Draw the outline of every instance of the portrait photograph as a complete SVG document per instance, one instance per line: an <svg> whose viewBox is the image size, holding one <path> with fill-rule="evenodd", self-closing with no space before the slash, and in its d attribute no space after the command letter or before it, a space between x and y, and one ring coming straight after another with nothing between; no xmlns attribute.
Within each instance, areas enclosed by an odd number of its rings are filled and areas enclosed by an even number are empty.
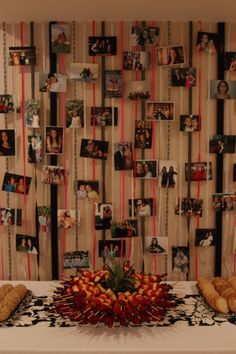
<svg viewBox="0 0 236 354"><path fill-rule="evenodd" d="M14 107L13 96L11 95L6 94L2 94L1 96L0 94L0 113L4 113L5 114L14 112Z"/></svg>
<svg viewBox="0 0 236 354"><path fill-rule="evenodd" d="M177 161L171 160L159 160L159 183L160 187L165 188L175 188L177 183Z"/></svg>
<svg viewBox="0 0 236 354"><path fill-rule="evenodd" d="M50 127L46 127L46 131L45 136L46 134L45 154L58 155L63 153L63 127L51 126Z"/></svg>
<svg viewBox="0 0 236 354"><path fill-rule="evenodd" d="M39 229L40 231L45 233L50 231L51 227L51 207L49 206L37 206L37 213L38 217Z"/></svg>
<svg viewBox="0 0 236 354"><path fill-rule="evenodd" d="M9 65L13 66L22 65L36 65L36 49L33 45L32 47L9 47Z"/></svg>
<svg viewBox="0 0 236 354"><path fill-rule="evenodd" d="M98 79L98 64L94 63L70 63L70 67L69 76L70 80L80 81L82 82L91 83L95 83Z"/></svg>
<svg viewBox="0 0 236 354"><path fill-rule="evenodd" d="M115 170L132 170L133 168L133 162L132 147L132 143L128 142L120 142L114 144L114 160Z"/></svg>
<svg viewBox="0 0 236 354"><path fill-rule="evenodd" d="M95 125L96 126L113 126L111 125L117 126L118 122L118 107L91 107L90 114L90 122L91 126Z"/></svg>
<svg viewBox="0 0 236 354"><path fill-rule="evenodd" d="M236 210L236 196L235 192L229 192L227 193L213 193L212 196L212 204L215 211L232 211Z"/></svg>
<svg viewBox="0 0 236 354"><path fill-rule="evenodd" d="M111 228L112 220L112 204L110 203L95 203L95 229L98 230L102 230L109 229Z"/></svg>
<svg viewBox="0 0 236 354"><path fill-rule="evenodd" d="M199 31L197 34L197 50L200 51L210 53L215 53L218 51L219 43L219 38L218 34L214 33L205 32Z"/></svg>
<svg viewBox="0 0 236 354"><path fill-rule="evenodd" d="M81 268L88 268L90 267L89 252L90 251L75 251L73 252L68 252L64 253L64 269L76 268L80 269Z"/></svg>
<svg viewBox="0 0 236 354"><path fill-rule="evenodd" d="M236 52L225 52L224 55L224 69L227 71L235 71L236 69Z"/></svg>
<svg viewBox="0 0 236 354"><path fill-rule="evenodd" d="M81 139L80 157L90 158L106 160L108 156L108 150L109 142L101 140L83 139Z"/></svg>
<svg viewBox="0 0 236 354"><path fill-rule="evenodd" d="M28 135L28 162L31 163L38 163L42 161L42 140L41 136L37 135Z"/></svg>
<svg viewBox="0 0 236 354"><path fill-rule="evenodd" d="M181 197L181 205L180 202L180 198L178 198L175 209L175 214L189 217L193 216L194 217L202 217L203 199L187 198L183 197L182 199Z"/></svg>
<svg viewBox="0 0 236 354"><path fill-rule="evenodd" d="M189 167L189 163L185 163L185 180L188 181L189 173L190 175L190 180L193 181L203 181L212 180L212 162L192 162Z"/></svg>
<svg viewBox="0 0 236 354"><path fill-rule="evenodd" d="M28 236L29 235L16 234L16 249L18 252L22 252L37 255L38 253L38 241L36 237Z"/></svg>
<svg viewBox="0 0 236 354"><path fill-rule="evenodd" d="M11 129L0 129L0 157L9 156L15 156L15 130Z"/></svg>
<svg viewBox="0 0 236 354"><path fill-rule="evenodd" d="M213 135L215 136L210 136L209 145L209 152L212 153L222 154L225 153L235 153L235 136L233 135Z"/></svg>
<svg viewBox="0 0 236 354"><path fill-rule="evenodd" d="M172 121L174 118L174 102L162 102L152 101L148 101L146 104L146 119L149 120L156 121L160 120L167 121Z"/></svg>
<svg viewBox="0 0 236 354"><path fill-rule="evenodd" d="M117 51L117 38L114 36L89 36L88 39L89 56L107 56L116 55Z"/></svg>
<svg viewBox="0 0 236 354"><path fill-rule="evenodd" d="M215 246L216 235L216 231L215 229L207 228L198 228L200 229L196 229L195 236L195 246L200 247L204 247Z"/></svg>
<svg viewBox="0 0 236 354"><path fill-rule="evenodd" d="M138 235L138 221L135 219L129 219L119 222L113 223L111 227L111 236L112 238L116 238L137 237Z"/></svg>
<svg viewBox="0 0 236 354"><path fill-rule="evenodd" d="M156 215L156 200L152 198L141 198L137 199L130 199L128 200L129 204L129 216L132 217L143 217ZM155 215L154 213L155 211Z"/></svg>
<svg viewBox="0 0 236 354"><path fill-rule="evenodd" d="M99 257L106 258L110 258L121 257L125 256L126 248L126 244L125 240L99 240L98 243Z"/></svg>
<svg viewBox="0 0 236 354"><path fill-rule="evenodd" d="M159 47L155 49L156 51L156 60L157 66L176 66L185 64L186 59L185 58L185 53L183 45L177 45L175 46L163 47Z"/></svg>
<svg viewBox="0 0 236 354"><path fill-rule="evenodd" d="M129 81L125 83L125 96L127 99L134 100L145 100L150 99L151 95L151 82L146 80L138 80L136 81Z"/></svg>
<svg viewBox="0 0 236 354"><path fill-rule="evenodd" d="M150 52L142 51L124 51L123 54L123 70L135 71L148 70L150 66Z"/></svg>
<svg viewBox="0 0 236 354"><path fill-rule="evenodd" d="M200 130L200 119L199 115L180 115L180 131L187 132L195 132Z"/></svg>
<svg viewBox="0 0 236 354"><path fill-rule="evenodd" d="M168 252L168 237L160 236L153 237L151 236L145 236L145 249L146 253L151 254L157 254L166 255Z"/></svg>
<svg viewBox="0 0 236 354"><path fill-rule="evenodd" d="M135 138L134 147L140 149L150 149L152 146L152 123L151 121L141 120L136 120L135 123Z"/></svg>
<svg viewBox="0 0 236 354"><path fill-rule="evenodd" d="M56 166L52 165L53 166L48 165L44 165L42 168L42 171L41 182L46 184L63 185L67 183L67 176L64 167L60 166Z"/></svg>
<svg viewBox="0 0 236 354"><path fill-rule="evenodd" d="M24 180L24 176L10 173L6 172L4 176L2 187L2 191L15 193L20 194L28 194L30 186L31 180L33 178L29 177L25 177L25 179Z"/></svg>
<svg viewBox="0 0 236 354"><path fill-rule="evenodd" d="M196 86L196 68L189 67L187 68L171 68L171 85L175 87L185 87L189 88L195 86Z"/></svg>
<svg viewBox="0 0 236 354"><path fill-rule="evenodd" d="M40 101L37 99L33 99L31 100L27 100L25 103L25 124L26 128L39 128L40 126L39 115L40 117Z"/></svg>
<svg viewBox="0 0 236 354"><path fill-rule="evenodd" d="M67 89L67 78L66 74L54 73L41 73L39 77L39 91L42 92L62 92L66 93Z"/></svg>
<svg viewBox="0 0 236 354"><path fill-rule="evenodd" d="M80 128L84 127L84 101L82 100L66 100L66 128Z"/></svg>
<svg viewBox="0 0 236 354"><path fill-rule="evenodd" d="M134 22L131 27L131 46L157 46L159 45L160 33L160 28L156 26L147 25L143 26L142 24L138 25Z"/></svg>
<svg viewBox="0 0 236 354"><path fill-rule="evenodd" d="M118 98L122 97L122 75L121 70L105 70L105 97L108 98Z"/></svg>
<svg viewBox="0 0 236 354"><path fill-rule="evenodd" d="M70 23L66 23L59 22L55 23L51 23L51 49L52 53L70 53L71 51L71 27Z"/></svg>
<svg viewBox="0 0 236 354"><path fill-rule="evenodd" d="M76 210L57 209L57 214L58 228L63 228L67 229L71 228L80 227L80 214L78 210L77 220L77 224L76 221Z"/></svg>
<svg viewBox="0 0 236 354"><path fill-rule="evenodd" d="M153 178L157 179L158 177L158 161L156 160L136 160L135 162L134 160L133 175L136 178L153 179Z"/></svg>
<svg viewBox="0 0 236 354"><path fill-rule="evenodd" d="M235 81L217 80L211 80L210 83L210 98L213 99L235 99L236 97L236 79Z"/></svg>
<svg viewBox="0 0 236 354"><path fill-rule="evenodd" d="M78 180L77 183L78 198L85 199L85 198L92 199L98 199L99 195L99 181L97 180Z"/></svg>
<svg viewBox="0 0 236 354"><path fill-rule="evenodd" d="M0 208L0 225L5 226L11 226L16 224L18 226L22 226L22 209L4 208Z"/></svg>
<svg viewBox="0 0 236 354"><path fill-rule="evenodd" d="M172 249L172 271L174 272L181 273L185 273L185 274L189 273L189 248L184 246L173 246Z"/></svg>

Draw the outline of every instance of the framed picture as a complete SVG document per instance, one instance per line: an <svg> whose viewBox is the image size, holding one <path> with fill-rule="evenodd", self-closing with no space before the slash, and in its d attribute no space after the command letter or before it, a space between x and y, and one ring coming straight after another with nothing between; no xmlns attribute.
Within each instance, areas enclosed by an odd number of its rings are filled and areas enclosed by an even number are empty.
<svg viewBox="0 0 236 354"><path fill-rule="evenodd" d="M192 162L189 167L188 163L185 163L185 180L188 181L189 175L190 173L190 180L193 181L201 181L212 180L212 163L210 162Z"/></svg>
<svg viewBox="0 0 236 354"><path fill-rule="evenodd" d="M99 195L99 181L93 180L78 180L77 182L78 198L85 199L85 198L94 199L98 199Z"/></svg>
<svg viewBox="0 0 236 354"><path fill-rule="evenodd" d="M135 178L140 178L151 179L155 178L156 180L158 177L158 161L156 160L135 160L134 163L133 173Z"/></svg>
<svg viewBox="0 0 236 354"><path fill-rule="evenodd" d="M66 183L67 183L67 176L64 167L59 166L55 166L45 165L42 168L42 177L41 179L42 183L49 184L62 185Z"/></svg>
<svg viewBox="0 0 236 354"><path fill-rule="evenodd" d="M106 258L110 258L121 257L125 256L126 249L126 245L125 240L99 240L99 257Z"/></svg>
<svg viewBox="0 0 236 354"><path fill-rule="evenodd" d="M205 228L198 228L200 229L196 229L195 238L195 246L202 247L204 247L215 246L216 232L216 230L215 229Z"/></svg>
<svg viewBox="0 0 236 354"><path fill-rule="evenodd" d="M141 120L136 120L135 123L135 140L134 144L135 148L148 149L150 149L152 146L152 123L151 121Z"/></svg>
<svg viewBox="0 0 236 354"><path fill-rule="evenodd" d="M51 227L51 207L47 206L38 206L37 209L38 219L39 227L41 232L49 232Z"/></svg>
<svg viewBox="0 0 236 354"><path fill-rule="evenodd" d="M216 53L218 49L219 43L219 39L218 34L206 32L199 31L197 34L197 50L200 51L211 53Z"/></svg>
<svg viewBox="0 0 236 354"><path fill-rule="evenodd" d="M123 70L135 71L148 70L150 66L150 52L142 51L124 51L123 54Z"/></svg>
<svg viewBox="0 0 236 354"><path fill-rule="evenodd" d="M13 97L12 95L4 94L2 95L0 95L0 113L4 113L5 114L14 112L14 106Z"/></svg>
<svg viewBox="0 0 236 354"><path fill-rule="evenodd" d="M63 127L60 127L55 126L51 127L46 127L46 138L45 153L48 154L54 155L58 155L63 153Z"/></svg>
<svg viewBox="0 0 236 354"><path fill-rule="evenodd" d="M215 99L235 99L236 97L236 81L216 80L211 80L210 83L210 98Z"/></svg>
<svg viewBox="0 0 236 354"><path fill-rule="evenodd" d="M89 56L105 56L116 55L117 49L117 38L114 36L89 36Z"/></svg>
<svg viewBox="0 0 236 354"><path fill-rule="evenodd" d="M68 252L64 253L64 269L77 268L89 268L90 266L89 255L89 251L75 251L73 252Z"/></svg>
<svg viewBox="0 0 236 354"><path fill-rule="evenodd" d="M71 49L71 28L70 23L55 22L57 23L51 23L51 49L52 53L70 53Z"/></svg>
<svg viewBox="0 0 236 354"><path fill-rule="evenodd" d="M80 128L84 127L84 101L82 100L67 100L66 103L66 128Z"/></svg>
<svg viewBox="0 0 236 354"><path fill-rule="evenodd" d="M42 92L64 92L64 94L67 90L67 79L66 74L52 73L44 74L46 73L42 73L40 74L39 83L40 87L39 91Z"/></svg>
<svg viewBox="0 0 236 354"><path fill-rule="evenodd" d="M200 119L199 115L180 115L180 131L187 132L192 132L199 131L200 129Z"/></svg>
<svg viewBox="0 0 236 354"><path fill-rule="evenodd" d="M148 120L157 121L155 120L172 121L174 118L174 102L162 102L152 101L148 101L146 104L146 119Z"/></svg>
<svg viewBox="0 0 236 354"><path fill-rule="evenodd" d="M98 230L102 230L109 229L111 228L112 218L112 204L110 203L95 203L95 229Z"/></svg>
<svg viewBox="0 0 236 354"><path fill-rule="evenodd" d="M150 98L151 94L150 95L151 89L151 85L150 81L144 80L138 80L136 81L128 81L125 85L125 97L131 100L146 100Z"/></svg>
<svg viewBox="0 0 236 354"><path fill-rule="evenodd" d="M28 135L28 162L31 163L38 163L42 161L42 140L41 136L37 135Z"/></svg>
<svg viewBox="0 0 236 354"><path fill-rule="evenodd" d="M168 253L168 237L161 236L157 237L153 237L147 236L145 238L145 249L146 253L152 254L156 254L165 255Z"/></svg>
<svg viewBox="0 0 236 354"><path fill-rule="evenodd" d="M169 160L160 160L159 163L160 187L165 188L175 188L175 187L177 183L177 161Z"/></svg>
<svg viewBox="0 0 236 354"><path fill-rule="evenodd" d="M156 58L157 66L176 66L185 64L185 53L183 45L174 45L176 46L162 47L158 47L154 50L156 50Z"/></svg>
<svg viewBox="0 0 236 354"><path fill-rule="evenodd" d="M114 238L119 238L134 237L138 236L138 223L136 219L127 219L129 220L124 220L118 223L113 223L111 229L111 237Z"/></svg>
<svg viewBox="0 0 236 354"><path fill-rule="evenodd" d="M229 192L227 193L213 193L212 195L212 199L213 207L215 210L216 211L232 211L236 210L236 196L235 192Z"/></svg>
<svg viewBox="0 0 236 354"><path fill-rule="evenodd" d="M114 160L115 170L131 170L133 169L132 150L132 143L126 142L122 142L118 143L115 143L114 146Z"/></svg>
<svg viewBox="0 0 236 354"><path fill-rule="evenodd" d="M118 98L122 97L122 75L121 70L105 70L105 97L108 98Z"/></svg>
<svg viewBox="0 0 236 354"><path fill-rule="evenodd" d="M108 148L109 142L101 140L83 139L82 138L81 143L80 156L82 157L99 159L106 160L108 155Z"/></svg>
<svg viewBox="0 0 236 354"><path fill-rule="evenodd" d="M235 71L236 69L236 52L225 52L224 55L224 69L230 71Z"/></svg>
<svg viewBox="0 0 236 354"><path fill-rule="evenodd" d="M100 126L113 126L111 125L117 126L118 120L118 107L91 107L90 116L91 119L90 120L91 125Z"/></svg>
<svg viewBox="0 0 236 354"><path fill-rule="evenodd" d="M173 272L184 273L189 273L189 249L188 247L178 246L173 246L172 249L172 270Z"/></svg>
<svg viewBox="0 0 236 354"><path fill-rule="evenodd" d="M216 153L220 154L227 153L235 153L235 136L231 135L215 135L210 137L209 146L209 152L212 153Z"/></svg>
<svg viewBox="0 0 236 354"><path fill-rule="evenodd" d="M202 213L203 201L202 199L186 198L182 197L184 198L181 198L181 205L179 197L178 200L177 204L175 208L175 214L189 217L191 216L198 217L202 217Z"/></svg>
<svg viewBox="0 0 236 354"><path fill-rule="evenodd" d="M5 226L11 226L16 224L18 226L22 226L22 209L3 208L0 208L0 216L1 214L0 221L0 225Z"/></svg>
<svg viewBox="0 0 236 354"><path fill-rule="evenodd" d="M29 235L16 234L16 250L19 252L27 253L37 255L38 253L38 241L36 237L28 236Z"/></svg>
<svg viewBox="0 0 236 354"><path fill-rule="evenodd" d="M31 181L31 177L25 177L21 175L18 175L6 172L4 176L2 187L2 191L9 192L11 192L21 194L28 194L30 186Z"/></svg>
<svg viewBox="0 0 236 354"><path fill-rule="evenodd" d="M37 99L33 99L31 100L27 100L25 103L25 124L26 128L39 128L40 124L39 125L40 106L40 101Z"/></svg>
<svg viewBox="0 0 236 354"><path fill-rule="evenodd" d="M57 209L57 214L58 228L63 228L67 229L71 228L80 227L80 214L78 211L77 218L76 217L76 210Z"/></svg>
<svg viewBox="0 0 236 354"><path fill-rule="evenodd" d="M70 80L80 81L88 83L93 83L97 81L98 79L98 64L86 63L71 63L70 66L70 71L69 76Z"/></svg>
<svg viewBox="0 0 236 354"><path fill-rule="evenodd" d="M15 130L11 129L0 129L0 157L3 156L15 156Z"/></svg>
<svg viewBox="0 0 236 354"><path fill-rule="evenodd" d="M189 67L187 68L171 68L171 85L177 87L186 87L188 88L196 86L196 68Z"/></svg>
<svg viewBox="0 0 236 354"><path fill-rule="evenodd" d="M145 26L134 23L133 23L131 27L131 46L158 46L159 44L160 32L160 28L156 26L145 25Z"/></svg>
<svg viewBox="0 0 236 354"><path fill-rule="evenodd" d="M30 47L9 47L9 65L13 66L22 65L36 65L36 50L34 46Z"/></svg>
<svg viewBox="0 0 236 354"><path fill-rule="evenodd" d="M156 215L156 200L152 198L141 198L137 199L129 199L129 216L132 217L139 217Z"/></svg>

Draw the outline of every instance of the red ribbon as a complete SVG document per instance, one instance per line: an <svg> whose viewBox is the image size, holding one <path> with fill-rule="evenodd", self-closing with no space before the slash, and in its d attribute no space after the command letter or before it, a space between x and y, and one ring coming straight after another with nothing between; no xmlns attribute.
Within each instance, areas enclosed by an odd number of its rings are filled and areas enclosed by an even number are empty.
<svg viewBox="0 0 236 354"><path fill-rule="evenodd" d="M120 24L120 51L121 65L122 71L121 69L122 88L121 107L121 139L122 143L124 143L125 137L125 124L124 117L125 119L124 110L124 78L123 61L124 41L124 28L123 21L121 21ZM123 169L121 172L121 216L123 222L125 218L125 172Z"/></svg>

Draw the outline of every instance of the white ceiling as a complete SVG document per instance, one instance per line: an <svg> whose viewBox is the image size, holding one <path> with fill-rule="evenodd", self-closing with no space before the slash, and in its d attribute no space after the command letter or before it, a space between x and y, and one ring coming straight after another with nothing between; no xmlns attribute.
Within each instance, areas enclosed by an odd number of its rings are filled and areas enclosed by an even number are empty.
<svg viewBox="0 0 236 354"><path fill-rule="evenodd" d="M236 0L7 0L1 0L0 15L0 20L8 22L29 21L33 21L37 22L55 20L67 21L72 20L82 21L87 20L104 21L113 20L143 20L164 21L168 20L173 21L199 21L197 20L215 22L219 21L228 22L236 22Z"/></svg>

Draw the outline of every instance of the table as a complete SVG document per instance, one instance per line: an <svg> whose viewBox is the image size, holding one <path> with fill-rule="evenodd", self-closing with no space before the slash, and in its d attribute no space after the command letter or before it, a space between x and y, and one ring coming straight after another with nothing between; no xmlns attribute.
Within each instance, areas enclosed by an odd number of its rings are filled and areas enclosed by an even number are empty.
<svg viewBox="0 0 236 354"><path fill-rule="evenodd" d="M26 328L13 327L9 328L0 328L0 354L21 354L25 353L36 354L42 353L47 354L68 354L72 353L87 354L105 354L109 353L116 354L145 354L149 353L166 354L177 354L181 353L196 354L236 354L236 325L226 322L221 325L207 326L188 326L185 321L179 321L173 325L166 327L144 327L118 328L78 327L55 328L45 327L42 323ZM50 295L56 282L23 282L27 287L33 291L36 296ZM192 295L197 294L197 290L194 282L180 282L175 286L178 292L185 291ZM20 283L18 282L11 282L14 284ZM0 286L4 283L0 281Z"/></svg>

